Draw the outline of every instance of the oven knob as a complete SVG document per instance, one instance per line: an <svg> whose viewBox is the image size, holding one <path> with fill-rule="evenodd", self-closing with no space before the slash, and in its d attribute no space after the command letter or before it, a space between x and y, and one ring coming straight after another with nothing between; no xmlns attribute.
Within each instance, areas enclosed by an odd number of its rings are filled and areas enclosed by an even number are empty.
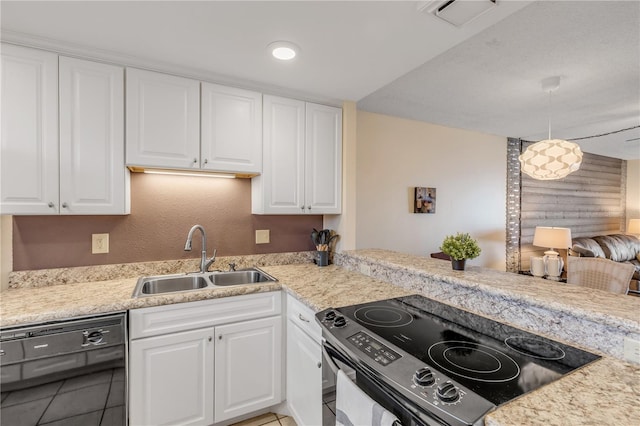
<svg viewBox="0 0 640 426"><path fill-rule="evenodd" d="M458 391L452 382L447 382L439 386L437 390L437 394L438 398L444 402L454 402L459 399L459 395Z"/></svg>
<svg viewBox="0 0 640 426"><path fill-rule="evenodd" d="M423 367L415 372L414 377L416 383L421 386L426 387L431 385L435 382L435 378L431 370L427 367Z"/></svg>
<svg viewBox="0 0 640 426"><path fill-rule="evenodd" d="M330 321L334 320L336 316L336 312L332 310L331 310L327 312L326 313L324 317L324 318L326 321Z"/></svg>
<svg viewBox="0 0 640 426"><path fill-rule="evenodd" d="M334 322L334 326L337 327L344 327L346 324L346 319L342 316L336 316Z"/></svg>

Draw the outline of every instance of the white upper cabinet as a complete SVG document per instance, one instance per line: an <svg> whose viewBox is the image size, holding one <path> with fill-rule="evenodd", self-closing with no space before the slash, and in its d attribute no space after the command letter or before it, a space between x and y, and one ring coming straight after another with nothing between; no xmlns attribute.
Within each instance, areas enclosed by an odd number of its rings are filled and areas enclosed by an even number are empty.
<svg viewBox="0 0 640 426"><path fill-rule="evenodd" d="M304 102L291 99L265 95L263 104L263 174L252 179L252 214L341 214L342 128L342 110L338 108Z"/></svg>
<svg viewBox="0 0 640 426"><path fill-rule="evenodd" d="M342 160L342 109L316 104L306 103L306 110L305 176L305 205L309 213L337 214L341 212Z"/></svg>
<svg viewBox="0 0 640 426"><path fill-rule="evenodd" d="M44 51L3 44L2 51L1 89L2 94L1 159L1 177L0 214L54 214L58 212L59 171L58 155L58 55Z"/></svg>
<svg viewBox="0 0 640 426"><path fill-rule="evenodd" d="M72 58L60 57L59 69L60 117L60 200L63 214L124 214L129 212L129 174L124 165L124 69L121 67Z"/></svg>
<svg viewBox="0 0 640 426"><path fill-rule="evenodd" d="M126 95L126 135L127 139L126 150L126 165L189 169L200 167L199 156L200 147L199 134L199 98L200 82L195 80L132 68L127 68Z"/></svg>
<svg viewBox="0 0 640 426"><path fill-rule="evenodd" d="M128 172L124 165L124 71L122 67L63 57L48 52L9 45L2 45L2 189L0 214L129 214L129 191Z"/></svg>
<svg viewBox="0 0 640 426"><path fill-rule="evenodd" d="M154 72L127 68L127 138L126 161L127 165L174 169L189 169L254 174L262 172L262 95L256 92L213 84Z"/></svg>
<svg viewBox="0 0 640 426"><path fill-rule="evenodd" d="M203 82L201 88L201 150L200 160L202 169L220 171L258 173L262 172L262 95L256 92Z"/></svg>

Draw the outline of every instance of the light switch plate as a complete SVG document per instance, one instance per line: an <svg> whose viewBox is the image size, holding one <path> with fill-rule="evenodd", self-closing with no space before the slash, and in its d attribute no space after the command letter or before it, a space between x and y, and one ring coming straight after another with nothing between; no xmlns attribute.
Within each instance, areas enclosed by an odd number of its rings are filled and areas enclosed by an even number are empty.
<svg viewBox="0 0 640 426"><path fill-rule="evenodd" d="M255 238L256 244L266 244L270 242L270 232L267 228L267 230L256 230L255 233Z"/></svg>
<svg viewBox="0 0 640 426"><path fill-rule="evenodd" d="M109 235L107 232L102 234L92 234L92 254L104 254L109 253Z"/></svg>

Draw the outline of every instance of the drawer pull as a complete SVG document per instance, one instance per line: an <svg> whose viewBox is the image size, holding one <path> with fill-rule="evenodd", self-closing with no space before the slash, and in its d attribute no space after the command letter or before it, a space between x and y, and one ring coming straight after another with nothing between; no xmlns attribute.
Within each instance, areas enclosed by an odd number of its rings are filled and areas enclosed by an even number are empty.
<svg viewBox="0 0 640 426"><path fill-rule="evenodd" d="M298 315L299 319L305 322L311 322L305 318L299 313Z"/></svg>

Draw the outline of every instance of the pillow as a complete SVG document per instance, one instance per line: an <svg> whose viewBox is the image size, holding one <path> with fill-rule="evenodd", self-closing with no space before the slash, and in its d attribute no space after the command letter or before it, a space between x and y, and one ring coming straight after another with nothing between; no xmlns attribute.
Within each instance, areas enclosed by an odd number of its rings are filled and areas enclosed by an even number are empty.
<svg viewBox="0 0 640 426"><path fill-rule="evenodd" d="M572 245L572 250L577 253L578 253L580 257L596 257L593 251L590 250L577 244Z"/></svg>
<svg viewBox="0 0 640 426"><path fill-rule="evenodd" d="M605 254L605 257L616 262L624 262L636 258L638 251L638 241L636 238L621 234L610 234L612 235L597 236L593 238L602 248Z"/></svg>
<svg viewBox="0 0 640 426"><path fill-rule="evenodd" d="M591 238L579 237L581 238L574 238L572 241L573 245L571 249L578 253L582 256L589 257L597 257L606 258L605 254L603 250L597 241ZM581 253L581 249L586 252L583 254Z"/></svg>

